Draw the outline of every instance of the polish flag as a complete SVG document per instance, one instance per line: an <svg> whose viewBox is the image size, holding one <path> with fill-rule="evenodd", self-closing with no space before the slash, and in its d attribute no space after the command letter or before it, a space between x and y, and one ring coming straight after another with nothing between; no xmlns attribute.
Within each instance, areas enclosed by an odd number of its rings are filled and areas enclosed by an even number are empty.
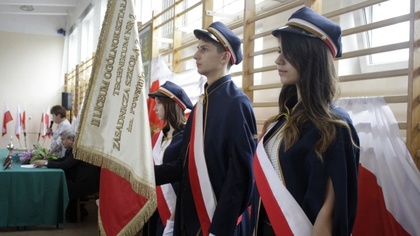
<svg viewBox="0 0 420 236"><path fill-rule="evenodd" d="M50 111L50 107L48 107L45 112L45 121L46 129L47 131L50 125L51 116ZM53 133L48 133L48 131L46 135L49 137L47 138L51 138L52 134Z"/></svg>
<svg viewBox="0 0 420 236"><path fill-rule="evenodd" d="M370 98L356 98L340 99L336 104L347 110L352 119L359 136L360 142L359 191L359 199L356 219L353 231L353 236L377 235L386 236L420 235L420 226L419 222L420 216L420 174L403 140L396 120L390 108L382 97L374 97Z"/></svg>
<svg viewBox="0 0 420 236"><path fill-rule="evenodd" d="M23 112L21 112L20 120L22 132L23 132L24 138L25 148L27 147L26 136L27 132L26 134L26 111L25 106L24 104Z"/></svg>
<svg viewBox="0 0 420 236"><path fill-rule="evenodd" d="M22 116L19 105L17 107L17 111L16 118L17 116L15 127L15 133L16 137L20 140L20 136L22 129Z"/></svg>
<svg viewBox="0 0 420 236"><path fill-rule="evenodd" d="M7 104L5 102L4 105L4 116L3 123L2 136L5 136L7 132L7 123L13 120L11 113Z"/></svg>
<svg viewBox="0 0 420 236"><path fill-rule="evenodd" d="M40 127L40 134L42 138L45 138L46 132L45 121L44 123L45 118L45 114L43 111L42 113Z"/></svg>
<svg viewBox="0 0 420 236"><path fill-rule="evenodd" d="M49 113L47 111L48 109L42 113L41 123L40 125L40 129L41 137L45 139L45 137L49 137L51 136L47 134L47 130L49 123Z"/></svg>
<svg viewBox="0 0 420 236"><path fill-rule="evenodd" d="M22 130L25 134L26 132L26 113L25 108L21 114L20 118L20 122L22 127Z"/></svg>

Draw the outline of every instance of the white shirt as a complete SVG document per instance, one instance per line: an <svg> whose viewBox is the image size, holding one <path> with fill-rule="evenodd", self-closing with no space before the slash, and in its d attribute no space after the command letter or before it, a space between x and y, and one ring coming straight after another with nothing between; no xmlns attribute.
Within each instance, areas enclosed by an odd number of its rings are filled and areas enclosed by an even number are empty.
<svg viewBox="0 0 420 236"><path fill-rule="evenodd" d="M63 157L65 153L65 149L62 145L61 138L61 134L64 130L71 129L71 125L69 121L66 119L59 124L58 125L57 129L53 132L52 141L51 140L50 150L51 150L56 146L58 145L58 147L54 153L56 157L57 156L59 158Z"/></svg>

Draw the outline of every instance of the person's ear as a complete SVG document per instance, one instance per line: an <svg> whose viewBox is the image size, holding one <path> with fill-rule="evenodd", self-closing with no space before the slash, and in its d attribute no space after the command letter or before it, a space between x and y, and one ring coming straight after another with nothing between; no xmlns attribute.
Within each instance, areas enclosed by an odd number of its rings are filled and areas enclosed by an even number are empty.
<svg viewBox="0 0 420 236"><path fill-rule="evenodd" d="M223 55L222 59L224 63L228 63L230 59L231 55L229 52L224 52Z"/></svg>

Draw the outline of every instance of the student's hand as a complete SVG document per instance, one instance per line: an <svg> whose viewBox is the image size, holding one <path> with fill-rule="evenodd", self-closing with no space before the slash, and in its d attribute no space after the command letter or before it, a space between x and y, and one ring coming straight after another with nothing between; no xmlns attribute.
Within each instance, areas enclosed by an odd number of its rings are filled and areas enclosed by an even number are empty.
<svg viewBox="0 0 420 236"><path fill-rule="evenodd" d="M48 164L48 160L37 160L31 163L36 167L42 167L47 165Z"/></svg>
<svg viewBox="0 0 420 236"><path fill-rule="evenodd" d="M48 126L46 134L48 135L53 134L53 132L52 128L49 128Z"/></svg>

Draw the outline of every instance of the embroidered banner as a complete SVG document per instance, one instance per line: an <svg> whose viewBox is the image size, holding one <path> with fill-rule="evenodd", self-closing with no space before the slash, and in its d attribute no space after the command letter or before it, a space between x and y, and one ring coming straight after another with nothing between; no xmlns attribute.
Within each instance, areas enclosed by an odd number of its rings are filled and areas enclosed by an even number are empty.
<svg viewBox="0 0 420 236"><path fill-rule="evenodd" d="M145 81L143 72L137 25L133 0L109 0L107 9L98 44L89 85L80 119L74 150L76 158L102 167L100 191L99 212L99 227L102 234L111 235L133 235L138 232L156 209L156 197L150 131L146 101Z"/></svg>

